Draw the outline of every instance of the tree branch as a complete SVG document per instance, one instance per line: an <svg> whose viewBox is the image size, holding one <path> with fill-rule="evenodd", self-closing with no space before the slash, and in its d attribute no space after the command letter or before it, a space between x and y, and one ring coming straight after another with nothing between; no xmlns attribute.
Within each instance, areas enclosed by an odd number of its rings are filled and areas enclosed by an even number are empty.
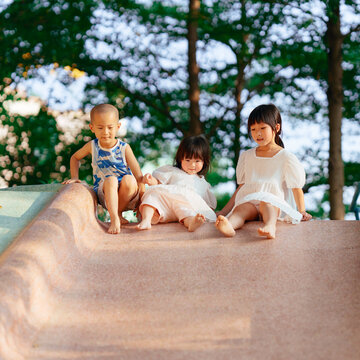
<svg viewBox="0 0 360 360"><path fill-rule="evenodd" d="M352 28L345 34L343 34L343 38L344 38L355 32L356 32L360 31L360 24L358 24L358 25Z"/></svg>

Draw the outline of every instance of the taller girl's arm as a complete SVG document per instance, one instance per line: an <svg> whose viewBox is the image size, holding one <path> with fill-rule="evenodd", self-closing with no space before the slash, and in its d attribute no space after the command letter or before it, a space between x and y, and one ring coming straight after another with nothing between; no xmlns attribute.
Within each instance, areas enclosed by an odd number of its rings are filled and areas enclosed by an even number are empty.
<svg viewBox="0 0 360 360"><path fill-rule="evenodd" d="M87 156L87 155L91 154L91 141L87 143L82 147L82 148L77 151L71 156L70 163L70 169L71 179L64 181L63 184L67 184L77 182L81 182L79 179L79 174L80 160Z"/></svg>
<svg viewBox="0 0 360 360"><path fill-rule="evenodd" d="M237 192L238 192L243 185L244 184L240 184L232 196L229 200L228 202L224 207L224 208L216 213L217 216L220 215L226 216L233 208L235 204L235 200Z"/></svg>
<svg viewBox="0 0 360 360"><path fill-rule="evenodd" d="M307 221L311 219L312 217L310 214L305 211L305 207L304 196L303 190L300 188L293 188L292 190L297 207L298 211L302 214L302 221Z"/></svg>

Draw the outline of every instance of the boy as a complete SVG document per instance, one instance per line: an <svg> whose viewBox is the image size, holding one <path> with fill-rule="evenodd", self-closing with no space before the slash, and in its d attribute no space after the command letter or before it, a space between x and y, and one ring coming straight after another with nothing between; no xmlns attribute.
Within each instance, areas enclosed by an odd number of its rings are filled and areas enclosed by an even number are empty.
<svg viewBox="0 0 360 360"><path fill-rule="evenodd" d="M116 234L120 232L122 217L122 211L129 209L135 209L144 190L144 186L142 183L142 172L130 146L126 143L116 139L116 135L120 127L118 110L113 106L109 104L101 104L96 106L91 110L90 117L90 128L97 138L86 144L72 155L70 162L71 179L63 182L65 184L80 182L79 177L79 172L80 160L92 153L92 161L94 184L94 190L98 197L100 204L109 211L110 217L110 226L107 233Z"/></svg>

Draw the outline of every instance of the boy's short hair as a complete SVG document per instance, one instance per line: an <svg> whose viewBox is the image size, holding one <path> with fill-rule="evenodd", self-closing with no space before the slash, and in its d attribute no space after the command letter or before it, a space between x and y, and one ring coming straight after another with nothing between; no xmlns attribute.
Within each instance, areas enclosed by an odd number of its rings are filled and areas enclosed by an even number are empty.
<svg viewBox="0 0 360 360"><path fill-rule="evenodd" d="M99 104L92 108L91 112L90 113L90 120L92 124L94 116L97 113L114 113L114 114L118 120L119 118L119 114L118 109L114 106L110 104Z"/></svg>

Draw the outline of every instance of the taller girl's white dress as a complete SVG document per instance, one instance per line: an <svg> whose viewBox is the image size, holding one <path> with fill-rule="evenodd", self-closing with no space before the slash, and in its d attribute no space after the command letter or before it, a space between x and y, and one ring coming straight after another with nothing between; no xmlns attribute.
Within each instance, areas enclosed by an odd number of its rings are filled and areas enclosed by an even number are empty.
<svg viewBox="0 0 360 360"><path fill-rule="evenodd" d="M215 196L212 194L210 185L203 176L196 175L190 175L178 168L173 166L163 166L154 171L153 175L161 184L147 187L146 191L142 197L140 208L145 205L151 206L159 212L153 215L152 224L168 222L180 221L189 216L194 216L199 213L205 216L208 221L216 221L216 215L214 211L217 202Z"/></svg>
<svg viewBox="0 0 360 360"><path fill-rule="evenodd" d="M242 153L239 158L236 170L237 184L243 184L236 196L234 207L228 216L229 216L235 208L241 204L248 202L258 205L260 201L272 204L281 210L278 220L283 220L295 224L300 222L302 218L302 214L297 211L295 201L291 189L294 188L302 188L305 183L305 172L303 167L295 155L284 149L281 150L272 157L260 157L256 155L256 147Z"/></svg>

